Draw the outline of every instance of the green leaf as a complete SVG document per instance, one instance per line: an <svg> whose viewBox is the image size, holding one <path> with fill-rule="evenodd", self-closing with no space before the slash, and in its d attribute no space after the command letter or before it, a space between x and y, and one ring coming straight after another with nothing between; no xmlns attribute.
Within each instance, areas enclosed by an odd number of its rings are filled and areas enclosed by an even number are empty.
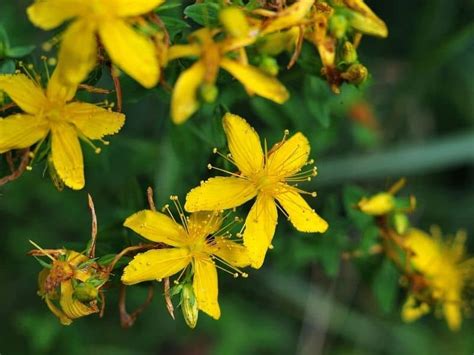
<svg viewBox="0 0 474 355"><path fill-rule="evenodd" d="M14 61L10 59L9 59L0 63L0 74L12 74L15 72L16 66Z"/></svg>
<svg viewBox="0 0 474 355"><path fill-rule="evenodd" d="M167 1L167 2L159 6L155 11L157 13L162 12L166 10L174 9L182 6L182 2L180 1ZM162 16L159 17L163 20Z"/></svg>
<svg viewBox="0 0 474 355"><path fill-rule="evenodd" d="M19 46L11 48L7 48L5 52L6 57L17 58L21 58L26 56L30 54L35 48L35 46L31 45L27 45L29 46Z"/></svg>
<svg viewBox="0 0 474 355"><path fill-rule="evenodd" d="M42 267L49 269L53 268L52 267L52 265L47 263L39 258L35 256L34 257Z"/></svg>
<svg viewBox="0 0 474 355"><path fill-rule="evenodd" d="M304 89L304 93L306 105L308 110L315 119L325 128L329 127L330 123L330 103L333 95L330 91L328 86L326 82L319 78L310 76L305 82Z"/></svg>
<svg viewBox="0 0 474 355"><path fill-rule="evenodd" d="M164 23L169 34L170 38L173 38L179 33L186 29L190 28L190 25L183 20L180 19L175 17L169 16L160 16L160 18L163 22Z"/></svg>
<svg viewBox="0 0 474 355"><path fill-rule="evenodd" d="M215 26L219 23L218 19L218 15L220 7L215 3L210 2L206 3L203 3L191 5L184 9L184 14L193 20L197 23L204 26Z"/></svg>
<svg viewBox="0 0 474 355"><path fill-rule="evenodd" d="M374 294L382 311L386 314L390 313L394 308L397 295L398 287L398 281L399 275L398 271L390 260L385 259L380 269L376 274L372 286Z"/></svg>

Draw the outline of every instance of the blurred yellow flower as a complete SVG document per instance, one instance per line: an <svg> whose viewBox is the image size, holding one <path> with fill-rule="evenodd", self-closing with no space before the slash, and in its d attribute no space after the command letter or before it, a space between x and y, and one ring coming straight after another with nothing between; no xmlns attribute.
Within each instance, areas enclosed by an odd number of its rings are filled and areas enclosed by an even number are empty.
<svg viewBox="0 0 474 355"><path fill-rule="evenodd" d="M160 69L157 55L153 41L135 30L132 25L133 17L149 12L164 2L164 0L87 0L37 0L27 10L30 21L37 26L45 30L51 30L72 19L71 23L62 35L61 45L59 55L58 69L61 81L69 85L76 85L84 80L97 63L98 47L97 38L106 50L112 62L146 88L154 87L159 79Z"/></svg>
<svg viewBox="0 0 474 355"><path fill-rule="evenodd" d="M180 74L173 90L171 102L171 117L175 123L183 123L199 108L198 89L204 86L214 86L220 68L224 69L241 82L248 91L278 103L282 103L287 100L289 95L285 87L275 78L248 64L246 56L240 51L239 59L233 59L227 55L254 42L255 38L250 36L245 38L229 38L219 42L214 41L213 32L205 27L194 32L190 37L190 44L184 45L175 45L169 48L168 55L168 61L183 57L196 57L200 58L191 67Z"/></svg>
<svg viewBox="0 0 474 355"><path fill-rule="evenodd" d="M429 294L429 298L440 304L450 330L456 330L460 328L462 320L462 308L463 304L462 293L468 282L474 280L474 258L466 260L464 246L467 235L463 232L458 232L454 239L450 242L443 241L439 232L435 232L433 237L420 230L412 228L404 235L404 245L412 254L409 259L413 268L424 277L428 289L414 290L414 296L420 296L421 300L426 297L426 290ZM423 301L420 306L425 308L416 313L409 309L414 309L413 302L408 302L402 315L405 321L413 321L428 311Z"/></svg>
<svg viewBox="0 0 474 355"><path fill-rule="evenodd" d="M79 102L68 102L74 97L76 88L62 86L58 81L57 73L55 71L45 90L37 83L23 74L7 75L0 75L0 87L25 113L14 114L0 120L0 153L15 149L27 148L38 142L38 148L49 134L51 138L51 156L53 165L60 178L69 187L73 189L82 189L85 184L83 158L79 138L85 140L90 143L89 139L102 139L105 135L116 134L124 124L125 116L121 114L91 104Z"/></svg>
<svg viewBox="0 0 474 355"><path fill-rule="evenodd" d="M367 214L376 216L383 215L387 214L393 210L395 206L395 201L393 195L385 192L382 192L368 198L364 197L359 201L358 206L361 211Z"/></svg>
<svg viewBox="0 0 474 355"><path fill-rule="evenodd" d="M84 255L71 250L55 250L54 252L59 258L54 259L49 269L45 268L40 272L38 280L39 284L39 295L43 297L50 310L60 321L63 325L67 325L71 324L73 320L90 314L99 312L98 301L99 303L99 290L104 285L108 278L107 273L101 273L99 268L93 260ZM48 254L43 254L51 258L53 257Z"/></svg>
<svg viewBox="0 0 474 355"><path fill-rule="evenodd" d="M328 223L314 211L300 195L306 193L316 197L316 193L309 193L292 184L309 180L316 175L316 168L301 171L304 166L313 163L308 160L310 148L307 138L302 133L297 133L290 138L275 145L269 152L262 149L259 136L251 126L241 117L228 113L223 117L223 125L226 134L231 155L228 159L238 168L240 172L230 173L232 177L219 177L211 178L189 192L186 199L185 209L191 212L203 210L220 210L233 208L239 206L256 197L256 201L250 211L245 222L245 230L243 235L244 243L248 250L252 266L257 269L262 266L267 249L270 247L277 223L277 207L281 206L284 213L297 230L305 232L325 232L328 227Z"/></svg>
<svg viewBox="0 0 474 355"><path fill-rule="evenodd" d="M162 213L149 210L140 211L127 218L124 225L149 240L165 244L166 248L150 250L139 254L125 267L122 279L123 284L131 285L145 281L160 280L185 270L192 264L193 278L193 289L199 310L216 319L220 319L220 308L218 302L218 284L216 262L221 262L236 275L247 275L236 268L249 265L248 255L244 247L230 240L229 234L224 232L225 228L221 228L222 216L216 212L204 212L194 213L187 217L179 210L182 225L178 224L175 220ZM195 314L193 323L198 320Z"/></svg>

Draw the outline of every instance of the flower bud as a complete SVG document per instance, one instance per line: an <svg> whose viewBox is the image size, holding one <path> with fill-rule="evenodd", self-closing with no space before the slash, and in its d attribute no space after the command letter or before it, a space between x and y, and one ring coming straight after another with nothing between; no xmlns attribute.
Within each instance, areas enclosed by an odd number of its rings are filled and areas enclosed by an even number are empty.
<svg viewBox="0 0 474 355"><path fill-rule="evenodd" d="M203 101L207 103L213 103L216 99L218 95L218 89L216 85L212 84L205 83L200 86L200 96Z"/></svg>
<svg viewBox="0 0 474 355"><path fill-rule="evenodd" d="M363 65L361 64L352 64L345 72L341 73L341 77L348 82L355 85L359 85L363 83L367 78L368 76L368 72L367 68Z"/></svg>
<svg viewBox="0 0 474 355"><path fill-rule="evenodd" d="M375 195L369 198L363 198L358 204L359 209L363 212L369 215L379 216L380 215L384 215L392 211L395 205L393 196L387 193L383 192Z"/></svg>
<svg viewBox="0 0 474 355"><path fill-rule="evenodd" d="M357 61L357 54L356 50L351 42L347 41L343 44L342 51L342 60L347 64L351 64Z"/></svg>
<svg viewBox="0 0 474 355"><path fill-rule="evenodd" d="M410 226L409 220L406 214L404 213L398 212L393 215L393 220L392 220L394 228L398 234L403 234L407 231Z"/></svg>
<svg viewBox="0 0 474 355"><path fill-rule="evenodd" d="M261 61L259 65L259 68L266 73L272 76L274 76L278 75L279 69L278 63L277 62L275 58L268 56L262 56Z"/></svg>
<svg viewBox="0 0 474 355"><path fill-rule="evenodd" d="M236 7L229 7L222 9L219 13L219 19L222 24L228 33L233 37L238 38L242 38L248 36L249 32L249 25L244 13L242 10Z"/></svg>
<svg viewBox="0 0 474 355"><path fill-rule="evenodd" d="M348 23L346 17L341 15L335 15L330 18L329 24L329 28L330 32L335 38L340 39L344 37L347 29Z"/></svg>
<svg viewBox="0 0 474 355"><path fill-rule="evenodd" d="M97 288L92 285L92 284L85 282L86 283L81 283L74 287L74 291L73 296L77 299L82 302L89 302L94 300L97 299L99 293Z"/></svg>
<svg viewBox="0 0 474 355"><path fill-rule="evenodd" d="M184 320L185 318L186 323L190 328L194 329L197 323L198 319L198 314L199 312L196 298L194 292L193 287L189 282L183 286L181 294L181 306L183 314Z"/></svg>

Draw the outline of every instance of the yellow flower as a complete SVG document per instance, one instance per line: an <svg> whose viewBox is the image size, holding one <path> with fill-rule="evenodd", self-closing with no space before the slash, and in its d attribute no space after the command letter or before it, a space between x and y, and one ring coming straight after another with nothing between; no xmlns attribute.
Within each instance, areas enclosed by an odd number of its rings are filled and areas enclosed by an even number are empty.
<svg viewBox="0 0 474 355"><path fill-rule="evenodd" d="M408 231L404 237L404 245L413 254L409 258L414 269L424 277L429 289L430 297L442 306L443 313L450 329L455 330L459 329L461 324L462 318L461 311L463 303L462 296L463 289L467 286L467 281L474 279L474 259L465 260L464 253L464 245L466 238L466 234L462 232L458 233L451 243L446 242L442 240L440 235L433 237L420 230L412 228ZM403 315L405 321L412 321L417 318L413 312L405 312ZM416 290L420 293L427 290ZM427 312L420 312L419 316Z"/></svg>
<svg viewBox="0 0 474 355"><path fill-rule="evenodd" d="M303 167L312 161L308 161L310 147L307 139L302 133L297 133L290 138L276 145L268 152L262 149L259 136L249 124L241 117L227 113L223 119L223 126L226 134L231 155L229 160L238 167L239 172L231 173L232 177L216 177L208 180L189 192L186 199L185 210L192 212L202 210L220 210L233 208L239 206L256 197L256 201L250 211L245 222L245 230L243 235L244 243L248 250L253 268L259 268L263 263L267 249L270 247L277 223L277 201L288 216L290 221L297 230L305 232L325 232L329 225L307 204L300 194L305 192L290 184L307 180L316 175L316 167L306 171L301 171Z"/></svg>
<svg viewBox="0 0 474 355"><path fill-rule="evenodd" d="M133 17L150 12L165 0L87 0L37 0L27 10L28 17L35 25L45 30L50 30L59 26L64 22L72 19L71 23L63 34L58 59L58 69L61 81L69 85L76 85L84 80L97 63L98 38L106 50L112 62L146 88L154 87L159 79L160 69L155 48L152 40L134 30L131 22Z"/></svg>
<svg viewBox="0 0 474 355"><path fill-rule="evenodd" d="M99 272L100 268L86 256L71 250L61 250L55 251L59 255L58 259L54 259L50 269L44 268L39 275L39 295L43 297L47 305L53 314L58 317L63 326L71 324L73 320L90 314L99 312L98 301L99 303L99 290L107 280L107 276Z"/></svg>
<svg viewBox="0 0 474 355"><path fill-rule="evenodd" d="M187 217L180 213L182 225L178 224L175 220L162 213L149 210L143 210L127 218L123 225L152 241L166 244L167 248L150 250L137 255L125 268L121 279L124 284L130 285L145 281L160 280L185 270L188 266L192 265L193 275L193 288L199 310L218 320L220 316L220 310L218 302L218 285L216 261L220 261L235 272L247 276L235 268L247 266L249 262L246 251L243 246L229 240L228 235L223 234L221 226L222 218L218 212L206 212L194 213Z"/></svg>
<svg viewBox="0 0 474 355"><path fill-rule="evenodd" d="M53 165L59 176L68 187L75 189L81 189L85 186L83 159L79 138L86 140L91 139L100 139L106 135L117 133L124 124L125 116L87 103L77 102L68 102L75 96L75 89L60 85L55 71L45 90L23 74L7 75L0 75L0 87L25 113L14 114L0 120L0 153L15 149L19 149L29 147L38 142L42 143L49 134L51 138L51 154Z"/></svg>
<svg viewBox="0 0 474 355"><path fill-rule="evenodd" d="M202 84L214 85L220 68L227 71L243 84L248 91L278 103L282 103L287 100L289 95L286 89L278 80L254 67L247 64L245 55L240 52L240 60L231 59L227 55L254 42L255 38L251 37L243 38L231 38L218 42L214 41L213 34L210 29L204 28L193 33L190 37L191 44L185 45L175 45L169 48L168 60L184 57L199 57L198 61L193 64L190 68L182 72L176 83L172 94L171 105L171 115L174 123L183 123L199 108L198 91Z"/></svg>

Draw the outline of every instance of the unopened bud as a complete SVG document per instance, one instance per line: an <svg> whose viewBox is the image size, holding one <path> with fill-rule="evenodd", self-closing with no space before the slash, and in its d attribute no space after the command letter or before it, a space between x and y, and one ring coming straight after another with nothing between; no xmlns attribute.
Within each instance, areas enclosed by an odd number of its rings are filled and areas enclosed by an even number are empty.
<svg viewBox="0 0 474 355"><path fill-rule="evenodd" d="M262 56L261 61L259 65L259 68L266 73L272 76L274 76L278 75L279 69L278 63L277 62L275 58L268 56Z"/></svg>
<svg viewBox="0 0 474 355"><path fill-rule="evenodd" d="M410 225L409 220L406 214L404 213L398 212L393 215L393 220L392 220L394 228L398 234L404 234L408 229Z"/></svg>
<svg viewBox="0 0 474 355"><path fill-rule="evenodd" d="M335 38L340 39L344 37L346 33L348 22L345 16L339 15L335 15L330 18L329 25L329 29L331 33Z"/></svg>
<svg viewBox="0 0 474 355"><path fill-rule="evenodd" d="M249 32L249 25L244 13L242 10L236 7L229 7L222 9L219 13L219 19L222 24L228 33L233 37L238 38L242 38L248 36Z"/></svg>
<svg viewBox="0 0 474 355"><path fill-rule="evenodd" d="M194 329L197 323L198 319L198 314L199 312L196 298L193 289L192 284L187 283L182 287L181 298L181 306L184 318L186 323L190 328Z"/></svg>
<svg viewBox="0 0 474 355"><path fill-rule="evenodd" d="M74 289L74 293L73 294L75 298L82 302L89 302L94 300L97 299L98 295L98 289L89 283L85 282L86 283L81 283L77 285Z"/></svg>
<svg viewBox="0 0 474 355"><path fill-rule="evenodd" d="M359 85L361 84L367 79L368 75L368 71L366 67L364 65L360 64L352 64L345 72L341 73L341 77L348 82L355 85Z"/></svg>
<svg viewBox="0 0 474 355"><path fill-rule="evenodd" d="M351 42L346 41L343 45L342 50L342 59L346 64L350 64L354 63L357 59L357 54L356 50Z"/></svg>
<svg viewBox="0 0 474 355"><path fill-rule="evenodd" d="M380 215L384 215L392 211L395 205L393 196L387 193L383 192L375 195L369 198L363 198L358 204L359 209L363 212L369 215L379 216Z"/></svg>
<svg viewBox="0 0 474 355"><path fill-rule="evenodd" d="M212 84L205 83L200 86L200 96L204 102L209 103L213 103L216 99L218 95L218 89L216 85Z"/></svg>

